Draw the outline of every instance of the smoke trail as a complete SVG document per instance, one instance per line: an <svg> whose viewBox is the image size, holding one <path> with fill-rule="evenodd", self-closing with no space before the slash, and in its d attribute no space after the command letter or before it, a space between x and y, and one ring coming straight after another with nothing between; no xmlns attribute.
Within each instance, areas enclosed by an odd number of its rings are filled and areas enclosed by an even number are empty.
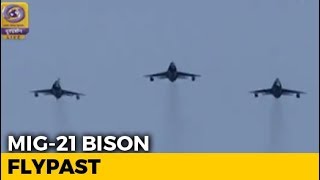
<svg viewBox="0 0 320 180"><path fill-rule="evenodd" d="M55 134L52 136L56 136L60 134L68 133L70 131L69 126L68 116L66 102L62 99L60 99L56 101L53 101L53 106L54 127L55 131L54 129Z"/></svg>
<svg viewBox="0 0 320 180"><path fill-rule="evenodd" d="M284 138L284 133L285 129L284 125L283 110L282 104L280 99L275 99L273 103L271 108L270 125L270 138L269 145L270 151L275 152L279 152L283 150Z"/></svg>
<svg viewBox="0 0 320 180"><path fill-rule="evenodd" d="M165 142L166 146L166 151L171 152L176 152L182 149L182 133L183 133L181 120L180 113L181 115L180 108L181 104L179 94L179 89L178 84L174 83L169 85L168 90L168 95L167 97L169 98L166 104L166 113L167 117L165 120L165 131L166 135Z"/></svg>
<svg viewBox="0 0 320 180"><path fill-rule="evenodd" d="M69 130L68 117L66 103L63 99L58 99L60 100L53 100L52 103L52 121L54 121L50 123L52 126L52 132L50 133L48 133L49 139L51 141L55 141L55 138L60 135L66 135L70 134ZM55 149L53 148L49 148L48 151L51 152L55 152Z"/></svg>

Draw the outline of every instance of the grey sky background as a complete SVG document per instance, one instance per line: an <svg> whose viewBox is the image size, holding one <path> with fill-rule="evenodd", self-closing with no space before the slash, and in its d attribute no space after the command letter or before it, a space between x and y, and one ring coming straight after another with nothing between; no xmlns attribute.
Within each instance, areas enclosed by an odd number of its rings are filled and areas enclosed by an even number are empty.
<svg viewBox="0 0 320 180"><path fill-rule="evenodd" d="M41 1L29 0L30 14L30 33L24 41L1 41L1 97L2 145L7 142L6 135L10 133L46 133L53 136L62 132L96 134L146 133L152 135L153 152L318 152L319 143L319 68L319 0L225 0L209 1L173 0L151 1L146 0L100 1L85 0L79 1ZM183 80L172 83L166 80L151 82L142 75L164 71L171 61L175 61L179 70L203 75L198 81ZM283 97L277 100L270 96L255 98L247 91L263 88L269 88L278 76L282 82L284 87L308 92L299 99L292 97ZM51 88L52 82L61 77L63 88L88 94L79 101L68 97L56 101L52 96L35 98L29 91L36 89ZM1 150L5 151L4 145Z"/></svg>

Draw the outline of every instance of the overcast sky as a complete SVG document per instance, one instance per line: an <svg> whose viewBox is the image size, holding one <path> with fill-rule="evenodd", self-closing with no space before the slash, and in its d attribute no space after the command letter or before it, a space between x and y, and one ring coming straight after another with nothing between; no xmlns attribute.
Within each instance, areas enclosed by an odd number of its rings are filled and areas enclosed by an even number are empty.
<svg viewBox="0 0 320 180"><path fill-rule="evenodd" d="M52 136L62 132L94 134L148 134L152 136L153 152L264 152L274 151L297 152L318 152L319 142L319 24L319 0L194 0L163 0L159 1L141 0L106 1L102 0L62 1L64 0L42 1L29 0L30 12L30 32L26 40L20 41L1 40L1 113L2 129L1 140L7 142L6 134L37 133L45 133ZM198 81L183 80L172 83L166 80L151 82L142 75L165 71L171 61L176 62L179 70L203 75ZM248 91L263 88L269 88L278 76L285 88L300 90L308 92L299 99L293 97L283 97L277 100L270 96L255 98ZM29 90L49 88L58 77L60 77L63 88L87 94L78 102L75 98L66 97L58 101L51 97L34 97Z"/></svg>

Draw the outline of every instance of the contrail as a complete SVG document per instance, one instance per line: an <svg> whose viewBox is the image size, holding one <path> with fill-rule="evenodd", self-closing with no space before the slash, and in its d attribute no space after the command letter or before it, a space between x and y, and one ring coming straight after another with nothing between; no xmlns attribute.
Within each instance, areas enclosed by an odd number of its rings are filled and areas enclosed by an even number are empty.
<svg viewBox="0 0 320 180"><path fill-rule="evenodd" d="M51 102L52 104L52 116L53 122L51 122L52 126L52 132L47 134L50 141L55 141L55 138L59 136L60 135L66 135L70 134L70 129L68 128L69 126L67 110L66 103L63 99L55 100L55 99ZM49 148L48 151L51 152L55 152L55 149L53 148Z"/></svg>
<svg viewBox="0 0 320 180"><path fill-rule="evenodd" d="M273 103L271 108L270 123L270 129L269 134L270 132L269 147L270 151L275 152L279 152L283 150L284 138L285 124L283 114L283 107L282 103L280 99L275 99Z"/></svg>
<svg viewBox="0 0 320 180"><path fill-rule="evenodd" d="M179 88L178 84L174 83L168 86L168 95L167 97L169 98L165 105L166 105L166 111L167 116L165 120L165 130L164 132L166 133L165 138L166 136L165 141L167 146L166 151L173 152L181 151L182 147L182 137L181 139L183 132L183 123L181 123L181 113L180 111L181 103L179 95Z"/></svg>
<svg viewBox="0 0 320 180"><path fill-rule="evenodd" d="M54 137L60 134L68 133L70 131L69 126L68 115L67 111L66 102L62 99L60 99L56 101L53 101L53 109L54 125L55 131Z"/></svg>

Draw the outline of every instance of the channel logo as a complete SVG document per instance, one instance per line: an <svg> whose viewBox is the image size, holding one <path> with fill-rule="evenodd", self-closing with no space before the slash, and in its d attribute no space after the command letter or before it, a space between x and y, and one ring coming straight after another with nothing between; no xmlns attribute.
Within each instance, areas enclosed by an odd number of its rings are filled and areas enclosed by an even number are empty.
<svg viewBox="0 0 320 180"><path fill-rule="evenodd" d="M25 2L5 2L1 3L1 34L3 39L13 39L18 40L25 39L26 36L29 32L29 13L28 4Z"/></svg>

